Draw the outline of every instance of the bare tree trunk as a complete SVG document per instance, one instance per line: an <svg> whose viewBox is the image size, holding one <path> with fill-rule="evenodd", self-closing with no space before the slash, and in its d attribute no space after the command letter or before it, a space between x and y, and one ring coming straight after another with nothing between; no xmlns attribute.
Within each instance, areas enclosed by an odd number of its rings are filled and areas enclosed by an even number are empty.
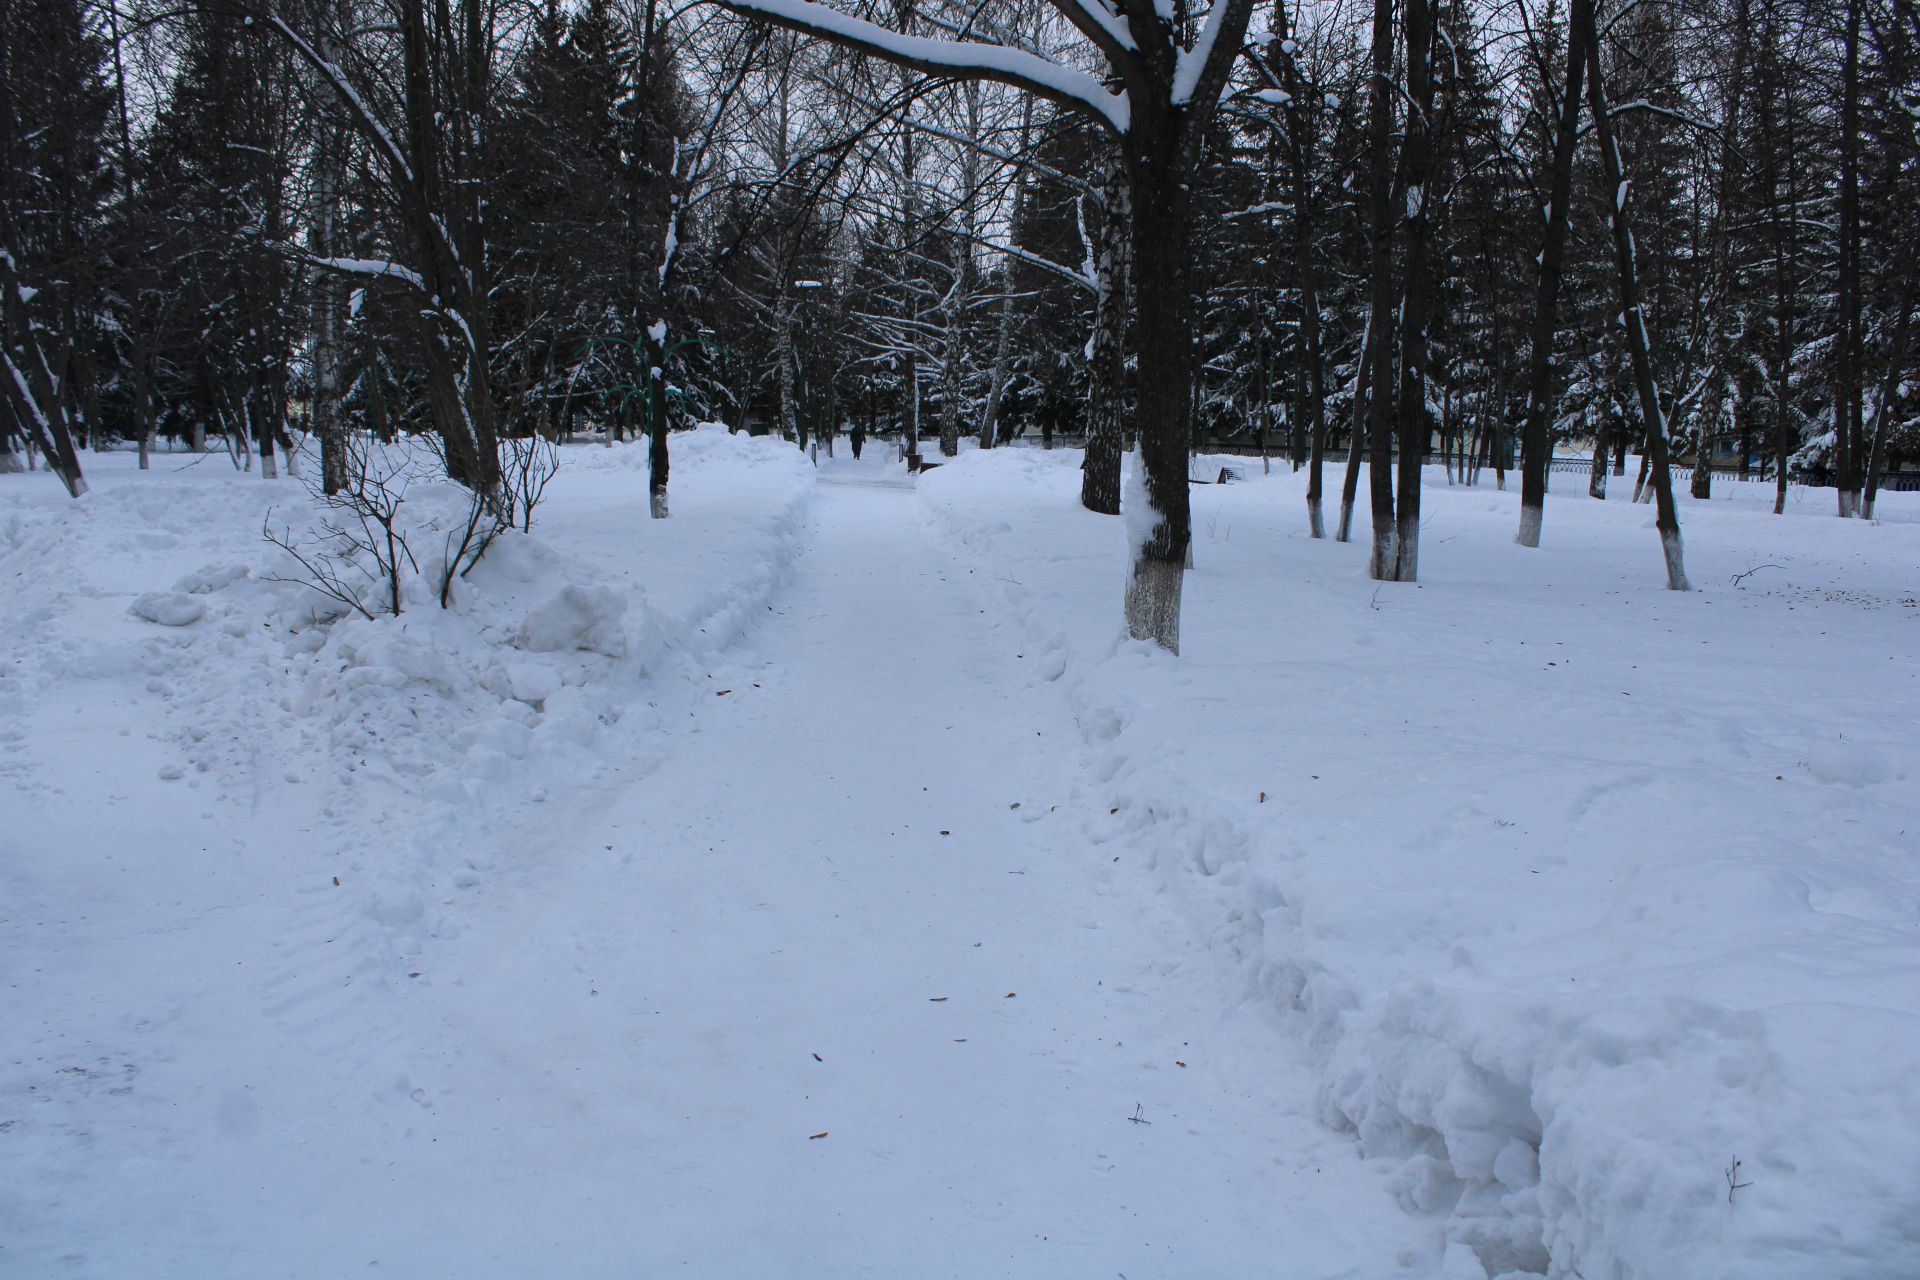
<svg viewBox="0 0 1920 1280"><path fill-rule="evenodd" d="M27 470L29 453L25 443L26 431L18 421L14 398L0 391L0 475L21 473ZM9 371L0 370L1 375Z"/></svg>
<svg viewBox="0 0 1920 1280"><path fill-rule="evenodd" d="M1525 547L1538 547L1541 537L1551 441L1551 424L1554 394L1553 351L1557 330L1557 313L1570 216L1572 167L1579 134L1578 123L1586 60L1581 44L1583 24L1575 22L1568 32L1567 66L1560 114L1555 126L1544 243L1539 261L1529 370L1528 413L1524 429L1521 513L1516 542ZM1596 472L1603 467L1603 451L1596 439ZM1593 0L1573 0L1574 5L1590 5ZM1604 474L1598 482L1604 497Z"/></svg>
<svg viewBox="0 0 1920 1280"><path fill-rule="evenodd" d="M1837 254L1839 345L1834 393L1835 407L1834 473L1839 516L1850 517L1860 513L1861 377L1861 309L1859 266L1861 232L1859 202L1860 127L1859 122L1860 78L1859 73L1862 0L1846 0L1841 101L1839 220Z"/></svg>
<svg viewBox="0 0 1920 1280"><path fill-rule="evenodd" d="M0 393L0 475L21 473L27 469L23 439L25 433L17 424L13 398Z"/></svg>
<svg viewBox="0 0 1920 1280"><path fill-rule="evenodd" d="M1770 158L1767 169L1768 218L1773 241L1772 272L1774 286L1772 367L1769 371L1773 387L1773 440L1775 455L1775 516L1784 514L1788 492L1792 428L1790 409L1792 402L1792 334L1796 292L1790 284L1798 258L1790 252L1792 241L1786 233L1782 206L1793 207L1797 193L1793 124L1794 113L1788 109L1780 123L1787 164L1785 201L1779 188L1780 175ZM1759 129L1769 136L1774 130L1771 94L1759 95Z"/></svg>
<svg viewBox="0 0 1920 1280"><path fill-rule="evenodd" d="M1267 430L1271 417L1270 395L1272 376L1267 337L1264 291L1256 287L1254 333L1255 351L1249 397L1252 405L1257 449L1262 462L1263 474L1270 474L1267 444Z"/></svg>
<svg viewBox="0 0 1920 1280"><path fill-rule="evenodd" d="M912 465L917 465L920 457L921 418L922 404L920 371L917 345L910 346L907 361L907 394L909 399L904 456Z"/></svg>
<svg viewBox="0 0 1920 1280"><path fill-rule="evenodd" d="M1696 500L1705 501L1711 499L1711 449L1713 438L1707 427L1702 426L1694 467L1689 483L1690 496Z"/></svg>
<svg viewBox="0 0 1920 1280"><path fill-rule="evenodd" d="M23 428L30 446L37 448L75 500L89 491L76 452L63 387L64 362L59 371L49 364L38 332L33 325L9 255L0 252L0 331L18 336L19 361L0 343L0 395L9 398L15 421Z"/></svg>
<svg viewBox="0 0 1920 1280"><path fill-rule="evenodd" d="M1721 313L1732 290L1731 249L1732 232L1728 211L1733 202L1744 101L1745 78L1750 57L1751 17L1749 0L1736 0L1734 38L1725 90L1727 107L1720 127L1714 207L1708 229L1710 240L1710 292L1706 306L1706 339L1711 355L1707 393L1715 399L1716 411L1705 414L1697 436L1696 463L1690 488L1692 498L1703 501L1711 499L1713 455L1717 437L1714 429L1719 420L1717 405L1731 356ZM1739 410L1736 404L1731 411L1744 474L1746 450L1738 431Z"/></svg>
<svg viewBox="0 0 1920 1280"><path fill-rule="evenodd" d="M1309 441L1307 502L1311 537L1322 540L1326 537L1323 494L1323 476L1326 435L1324 377L1324 358L1321 345L1319 301L1311 258L1311 241L1307 239L1300 267L1302 319L1301 339L1306 357L1305 415Z"/></svg>
<svg viewBox="0 0 1920 1280"><path fill-rule="evenodd" d="M461 0L438 7L429 32L427 5L400 5L401 128L393 131L374 117L338 67L270 10L260 15L333 90L336 103L369 141L371 156L398 197L400 219L423 294L413 333L422 358L427 403L449 476L498 504L501 478L497 430L488 367L492 344L487 320L490 289L486 260L484 132L495 47L480 0Z"/></svg>
<svg viewBox="0 0 1920 1280"><path fill-rule="evenodd" d="M1137 365L1136 420L1138 425L1136 497L1144 497L1148 509L1127 514L1136 545L1123 608L1129 634L1178 654L1181 590L1191 537L1187 455L1191 435L1192 337L1193 300L1190 273L1190 166L1176 158L1184 149L1175 110L1136 107L1127 157L1130 181L1136 332L1134 347Z"/></svg>
<svg viewBox="0 0 1920 1280"><path fill-rule="evenodd" d="M1393 77L1393 0L1375 0L1373 27L1369 154L1370 188L1370 298L1368 330L1375 337L1370 347L1372 392L1367 410L1372 541L1369 558L1369 576L1376 580L1393 580L1395 565L1394 493L1391 472L1393 400L1393 354L1390 330L1393 282L1392 140L1396 86Z"/></svg>
<svg viewBox="0 0 1920 1280"><path fill-rule="evenodd" d="M914 244L918 233L918 157L915 132L909 127L902 137L901 207L900 219L903 248ZM907 429L903 445L903 456L911 468L919 466L920 450L922 395L920 364L920 341L907 342L906 369L908 404L904 407ZM921 330L921 297L918 289L909 289L909 330L917 335ZM910 7L906 0L897 0L903 23ZM902 72L901 90L905 92L911 80Z"/></svg>
<svg viewBox="0 0 1920 1280"><path fill-rule="evenodd" d="M1589 64L1589 101L1607 180L1618 291L1645 431L1657 506L1656 527L1659 531L1670 591L1690 590L1684 569L1682 541L1672 489L1664 417L1654 377L1649 342L1639 294L1634 244L1630 222L1629 186L1611 125L1591 5L1575 7L1575 21L1583 26Z"/></svg>
<svg viewBox="0 0 1920 1280"><path fill-rule="evenodd" d="M783 288L779 311L780 318L776 346L779 405L779 429L783 439L804 446L805 441L801 438L796 403L796 355L793 329L796 322L791 301Z"/></svg>
<svg viewBox="0 0 1920 1280"><path fill-rule="evenodd" d="M667 386L664 366L666 357L660 342L666 331L662 323L646 332L643 350L648 391L647 401L649 454L649 510L651 519L663 519L669 516L668 489L670 466L668 435Z"/></svg>
<svg viewBox="0 0 1920 1280"><path fill-rule="evenodd" d="M152 452L156 442L151 356L146 328L136 317L137 331L133 336L131 358L134 366L136 429L138 433L138 464L141 471L150 469Z"/></svg>
<svg viewBox="0 0 1920 1280"><path fill-rule="evenodd" d="M954 457L959 453L961 380L961 365L965 355L961 319L955 315L949 319L945 337L941 373L941 407L939 425L939 450L943 457Z"/></svg>
<svg viewBox="0 0 1920 1280"><path fill-rule="evenodd" d="M246 420L251 430L259 456L261 478L269 480L278 479L279 471L275 450L275 436L273 418L263 403L264 397L257 391L244 397Z"/></svg>
<svg viewBox="0 0 1920 1280"><path fill-rule="evenodd" d="M314 281L314 320L312 425L320 447L322 491L329 496L341 493L348 484L348 454L345 427L338 410L341 331L340 282L332 271L320 271ZM323 258L335 256L339 195L344 182L347 155L346 136L333 111L324 106L317 112L312 223L314 252ZM316 29L316 46L324 58L337 62L331 17L324 13ZM329 0L321 8L331 8Z"/></svg>
<svg viewBox="0 0 1920 1280"><path fill-rule="evenodd" d="M1314 199L1312 190L1314 137L1316 127L1294 53L1283 53L1283 82L1291 100L1287 114L1290 169L1292 183L1295 274L1301 294L1300 348L1304 366L1301 421L1307 436L1309 477L1306 497L1311 538L1322 539L1326 536L1323 506L1323 471L1326 437L1324 367L1315 253ZM1284 0L1275 4L1275 32L1284 39L1287 34ZM1300 459L1296 453L1294 465L1297 471Z"/></svg>
<svg viewBox="0 0 1920 1280"><path fill-rule="evenodd" d="M1116 159L1103 184L1095 238L1096 304L1089 350L1087 421L1081 500L1086 509L1103 514L1120 513L1120 473L1124 414L1126 409L1124 356L1131 278L1131 204L1129 180L1124 166Z"/></svg>
<svg viewBox="0 0 1920 1280"><path fill-rule="evenodd" d="M1423 466L1431 438L1428 419L1427 333L1432 222L1428 212L1429 188L1436 139L1432 130L1434 94L1429 58L1434 40L1434 12L1428 0L1403 0L1407 49L1406 72L1409 106L1401 157L1406 175L1406 250L1400 330L1402 349L1397 415L1399 463L1393 578L1402 582L1417 582Z"/></svg>
<svg viewBox="0 0 1920 1280"><path fill-rule="evenodd" d="M1488 381L1490 385L1486 416L1504 428L1508 404L1505 384L1506 362L1504 357L1505 337L1500 323L1501 311L1495 306L1491 326L1495 355L1489 363ZM1552 443L1550 438L1546 449L1547 463L1551 463ZM1500 475L1500 488L1504 490L1505 476L1504 469ZM1464 425L1461 434L1464 439Z"/></svg>
<svg viewBox="0 0 1920 1280"><path fill-rule="evenodd" d="M1001 298L998 309L994 351L989 386L989 393L982 419L979 441L981 449L993 449L998 443L998 423L1005 391L1009 381L1013 314L1011 297Z"/></svg>
<svg viewBox="0 0 1920 1280"><path fill-rule="evenodd" d="M1357 359L1352 398L1352 417L1347 460L1342 488L1340 518L1334 540L1345 543L1351 540L1352 517L1356 502L1363 444L1366 434L1367 407L1370 397L1373 336L1370 317Z"/></svg>
<svg viewBox="0 0 1920 1280"><path fill-rule="evenodd" d="M982 449L990 449L998 446L1000 434L999 420L1006 388L1010 380L1011 345L1014 326L1013 298L1008 294L999 303L988 399L982 419L979 442ZM1025 154L1029 146L1033 114L1033 99L1025 96L1022 103L1018 154ZM1021 170L1015 177L1013 207L1018 211L1025 203L1025 171Z"/></svg>
<svg viewBox="0 0 1920 1280"><path fill-rule="evenodd" d="M1886 374L1878 390L1860 515L1865 519L1873 519L1885 456L1890 416L1889 407L1897 394L1905 364L1914 301L1916 272L1910 257L1904 277L1894 332L1888 354Z"/></svg>

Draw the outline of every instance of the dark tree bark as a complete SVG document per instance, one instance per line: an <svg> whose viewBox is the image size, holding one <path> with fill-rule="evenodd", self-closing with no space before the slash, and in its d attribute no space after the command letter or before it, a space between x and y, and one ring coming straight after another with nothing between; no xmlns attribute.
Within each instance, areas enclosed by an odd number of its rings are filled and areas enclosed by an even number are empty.
<svg viewBox="0 0 1920 1280"><path fill-rule="evenodd" d="M420 296L413 336L421 358L429 416L440 439L448 475L499 505L501 474L495 407L489 378L490 350L484 145L491 87L493 40L484 20L482 0L460 0L456 3L401 5L401 122L396 129L377 118L337 61L324 56L282 18L262 8L259 19L282 36L331 91L344 117L367 143L369 154L395 196L412 276Z"/></svg>
<svg viewBox="0 0 1920 1280"><path fill-rule="evenodd" d="M651 518L660 519L669 516L668 485L670 468L669 445L669 417L667 409L667 380L665 374L666 355L655 335L664 332L663 323L660 328L649 331L644 337L643 356L646 363L648 431L649 487L649 510Z"/></svg>
<svg viewBox="0 0 1920 1280"><path fill-rule="evenodd" d="M1548 473L1555 388L1553 361L1562 273L1570 220L1571 182L1586 61L1582 35L1588 23L1570 23L1564 90L1555 126L1544 241L1539 263L1532 331L1532 347L1528 378L1528 411L1524 429L1521 513L1516 542L1525 547L1538 547L1541 535ZM1595 469L1600 498L1604 496L1604 447L1595 439ZM1592 0L1572 0L1574 7L1591 6Z"/></svg>
<svg viewBox="0 0 1920 1280"><path fill-rule="evenodd" d="M1575 21L1583 26L1589 73L1588 97L1606 179L1617 288L1646 437L1647 453L1657 506L1656 527L1659 532L1670 590L1685 591L1690 589L1684 570L1682 542L1672 489L1664 415L1655 380L1648 337L1639 291L1630 213L1629 186L1611 124L1591 4L1575 8Z"/></svg>
<svg viewBox="0 0 1920 1280"><path fill-rule="evenodd" d="M1089 511L1110 515L1119 514L1123 420L1126 407L1124 353L1131 286L1130 191L1127 176L1116 160L1102 184L1094 238L1095 248L1096 301L1089 351L1086 445L1084 449L1081 503Z"/></svg>
<svg viewBox="0 0 1920 1280"><path fill-rule="evenodd" d="M1305 227L1297 229L1296 260L1300 282L1302 315L1300 339L1305 357L1304 418L1309 442L1307 502L1311 537L1325 539L1323 488L1324 458L1327 434L1325 416L1324 363L1320 327L1320 305L1314 269L1310 218L1301 217Z"/></svg>
<svg viewBox="0 0 1920 1280"><path fill-rule="evenodd" d="M1835 426L1834 470L1839 516L1846 517L1860 514L1861 373L1860 218L1859 196L1860 178L1860 43L1863 0L1846 0L1841 103L1839 218L1837 253L1838 347L1834 388Z"/></svg>
<svg viewBox="0 0 1920 1280"><path fill-rule="evenodd" d="M1293 210L1293 255L1301 309L1299 347L1302 359L1301 426L1307 437L1309 477L1306 497L1311 537L1319 539L1326 537L1323 506L1323 466L1326 440L1324 366L1316 261L1313 181L1315 124L1309 93L1293 53L1283 54L1281 80L1288 97L1287 131ZM1282 38L1288 35L1284 3L1275 5L1276 34ZM1297 451L1293 460L1297 471L1299 460Z"/></svg>
<svg viewBox="0 0 1920 1280"><path fill-rule="evenodd" d="M1353 511L1356 504L1363 443L1366 437L1367 409L1370 400L1371 374L1373 355L1373 330L1369 319L1357 358L1347 460L1342 487L1340 516L1334 540L1342 543L1351 541Z"/></svg>
<svg viewBox="0 0 1920 1280"><path fill-rule="evenodd" d="M1205 134L1245 37L1252 0L1219 0L1190 33L1167 21L1156 8L1128 5L1117 13L1071 0L1052 0L1054 10L1102 56L1125 92L1124 108L1084 74L1025 50L939 39L906 44L897 33L817 3L767 0L713 0L741 14L831 41L938 78L990 79L1008 83L1084 115L1119 141L1130 190L1136 320L1134 345L1138 383L1134 421L1148 510L1136 513L1134 557L1123 608L1129 635L1178 653L1181 586L1191 536L1187 486L1187 447L1191 437L1193 364L1189 347L1195 303L1190 257L1191 193Z"/></svg>
<svg viewBox="0 0 1920 1280"><path fill-rule="evenodd" d="M1913 262L1909 257L1903 280L1894 332L1888 353L1886 372L1878 390L1871 439L1868 451L1863 498L1860 513L1862 519L1873 519L1885 456L1891 404L1897 394L1906 360L1915 295L1916 271Z"/></svg>
<svg viewBox="0 0 1920 1280"><path fill-rule="evenodd" d="M1733 46L1729 59L1724 90L1726 105L1720 125L1716 162L1714 205L1707 231L1710 257L1705 341L1711 354L1705 393L1716 402L1723 398L1723 386L1733 355L1724 312L1733 291L1731 263L1733 231L1729 212L1736 199L1735 186L1743 166L1739 150L1747 68L1750 60L1751 30L1751 0L1735 0ZM1690 489L1692 498L1703 501L1711 499L1713 450L1718 413L1712 404L1702 416ZM1735 420L1742 415L1737 402L1730 409ZM1745 450L1742 446L1741 459L1744 468Z"/></svg>
<svg viewBox="0 0 1920 1280"><path fill-rule="evenodd" d="M13 416L31 447L37 449L74 499L84 496L88 489L76 451L65 387L65 356L60 357L59 366L50 363L17 278L11 256L0 251L0 333L14 336L17 346L11 351L0 341L0 395L7 399Z"/></svg>
<svg viewBox="0 0 1920 1280"><path fill-rule="evenodd" d="M26 470L28 453L24 431L18 423L14 399L0 392L0 475L21 473Z"/></svg>
<svg viewBox="0 0 1920 1280"><path fill-rule="evenodd" d="M1187 457L1192 431L1192 333L1193 293L1190 277L1191 163L1181 163L1186 141L1173 112L1137 108L1126 150L1131 193L1132 265L1135 289L1136 447L1144 475L1144 490L1154 519L1137 544L1124 604L1129 635L1137 639L1150 639L1177 653L1181 594L1191 535Z"/></svg>
<svg viewBox="0 0 1920 1280"><path fill-rule="evenodd" d="M1396 87L1393 76L1393 0L1374 0L1369 146L1369 232L1370 248L1368 324L1371 392L1367 404L1369 482L1372 534L1368 574L1376 580L1391 580L1395 572L1393 492L1391 470L1393 387L1393 355L1390 327L1393 287L1393 237L1392 141Z"/></svg>
<svg viewBox="0 0 1920 1280"><path fill-rule="evenodd" d="M1427 327L1430 302L1430 265L1432 222L1429 212L1435 136L1434 95L1430 59L1434 37L1434 12L1428 0L1404 0L1408 118L1402 152L1406 197L1406 252L1400 328L1401 374L1397 405L1399 468L1392 579L1403 582L1417 581L1422 474L1430 437L1427 410Z"/></svg>

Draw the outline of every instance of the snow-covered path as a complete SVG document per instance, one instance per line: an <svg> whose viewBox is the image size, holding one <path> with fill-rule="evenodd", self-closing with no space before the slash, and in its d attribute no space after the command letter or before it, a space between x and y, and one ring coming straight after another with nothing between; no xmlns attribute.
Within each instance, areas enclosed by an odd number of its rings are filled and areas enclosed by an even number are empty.
<svg viewBox="0 0 1920 1280"><path fill-rule="evenodd" d="M544 853L524 899L437 962L460 980L422 989L422 1044L444 1044L419 1129L425 1178L469 1180L460 1231L435 1243L390 1241L419 1260L457 1248L461 1275L543 1253L614 1273L719 1276L1241 1275L1286 1258L1286 1274L1386 1276L1427 1257L1425 1233L1378 1188L1383 1174L1309 1116L1311 1084L1260 1014L1223 1020L1212 967L1169 918L1118 893L1092 891L1092 853L1067 780L1080 758L1070 724L924 527L909 492L838 486L823 494L799 579L656 768ZM493 1114L521 1126L505 1170L494 1166Z"/></svg>
<svg viewBox="0 0 1920 1280"><path fill-rule="evenodd" d="M1082 758L1070 720L898 489L835 487L823 492L799 576L656 766L537 853L520 894L439 954L418 993L412 1080L425 1101L392 1183L427 1187L451 1219L430 1233L402 1220L362 1246L394 1272L509 1273L532 1258L566 1259L571 1274L744 1276L1432 1275L1435 1232L1402 1213L1349 1143L1311 1118L1312 1087L1293 1050L1253 1008L1226 1018L1213 966L1171 919L1094 872L1131 852L1092 848L1069 779Z"/></svg>
<svg viewBox="0 0 1920 1280"><path fill-rule="evenodd" d="M785 461L721 436L668 530L649 526L622 458L583 458L537 544L498 557L477 622L543 605L514 575L558 560L630 594L629 632L678 637L646 659L472 649L473 619L420 612L336 633L310 662L259 622L275 590L250 578L210 596L206 626L158 633L121 613L128 594L216 553L247 551L258 515L226 516L222 485L147 522L181 541L171 568L90 551L148 491L132 478L13 553L71 557L81 571L40 573L39 631L20 632L0 797L0 956L10 1048L0 1072L0 1276L914 1277L1175 1276L1426 1277L1440 1275L1441 1222L1404 1214L1387 1185L1395 1170L1320 1123L1304 1052L1156 892L1149 851L1119 822L1058 686L885 464L827 463L792 569ZM538 660L571 681L539 713L475 685ZM264 660L274 680L262 690L230 678Z"/></svg>

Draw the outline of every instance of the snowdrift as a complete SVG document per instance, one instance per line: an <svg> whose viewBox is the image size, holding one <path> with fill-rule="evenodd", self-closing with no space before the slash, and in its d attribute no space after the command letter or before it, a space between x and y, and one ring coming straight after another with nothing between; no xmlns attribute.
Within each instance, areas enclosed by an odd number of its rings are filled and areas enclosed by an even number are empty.
<svg viewBox="0 0 1920 1280"><path fill-rule="evenodd" d="M1880 526L1834 519L1828 491L1795 492L1795 509L1775 519L1758 484L1681 510L1696 593L1665 593L1649 508L1555 493L1541 551L1512 545L1518 494L1428 485L1422 585L1368 582L1362 544L1314 543L1305 533L1304 480L1244 459L1201 460L1197 478L1231 465L1244 483L1194 486L1197 569L1188 575L1180 660L1124 640L1118 629L1126 544L1118 523L1078 508L1078 455L1016 448L969 456L922 479L926 509L1034 638L1028 654L1070 699L1135 862L1245 986L1315 1046L1324 1119L1396 1169L1402 1205L1445 1224L1450 1276L1628 1278L1902 1277L1920 1274L1920 889L1914 785L1920 780L1919 503L1887 494Z"/></svg>
<svg viewBox="0 0 1920 1280"><path fill-rule="evenodd" d="M8 476L0 487L0 901L0 966L16 977L0 1089L10 1179L0 1180L1 1268L46 1275L73 1245L48 1224L115 1221L68 1262L91 1274L223 1274L147 1185L165 1169L192 1203L211 1203L191 1179L218 1178L238 1196L230 1212L272 1212L262 1189L305 1177L296 1144L273 1155L285 1175L249 1169L229 1140L258 1131L279 1089L300 1090L365 1150L406 1136L353 1129L389 1122L339 1100L362 1092L428 1103L399 1036L413 983L428 981L434 947L498 909L488 890L537 884L551 795L578 813L605 780L643 771L704 691L701 663L735 641L790 573L815 474L791 447L705 429L675 437L674 516L648 519L644 447L570 449L529 534L504 534L441 610L431 572L406 576L404 613L367 620L302 584L300 567L261 537L264 524L302 534L315 510L301 482L237 475L222 458L157 457L154 472L136 472L131 454L89 458L93 492L74 503L46 476ZM423 562L466 499L448 485L412 487L403 507ZM230 1077L183 1074L211 1042L232 1065ZM86 806L88 839L67 838L74 807Z"/></svg>

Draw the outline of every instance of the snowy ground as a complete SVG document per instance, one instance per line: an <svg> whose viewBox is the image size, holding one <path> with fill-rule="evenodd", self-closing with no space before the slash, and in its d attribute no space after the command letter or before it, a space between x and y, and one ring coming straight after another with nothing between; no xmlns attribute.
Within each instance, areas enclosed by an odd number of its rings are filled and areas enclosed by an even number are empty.
<svg viewBox="0 0 1920 1280"><path fill-rule="evenodd" d="M43 475L0 480L0 1275L450 1275L1471 1277L1910 1276L1920 1272L1920 874L1914 841L1920 502L1888 496L1886 525L1841 524L1812 504L1774 521L1752 496L1683 505L1696 595L1662 593L1649 510L1556 493L1540 552L1511 546L1514 495L1432 489L1420 588L1366 583L1358 547L1308 541L1294 476L1195 489L1200 533L1180 661L1117 642L1120 530L1074 507L1074 455L1007 449L909 481L879 459L812 470L789 447L707 431L677 440L673 519L648 521L638 450L572 449L531 536L500 543L444 611L418 598L400 620L321 622L259 529L300 519L298 483L102 458L79 505Z"/></svg>
<svg viewBox="0 0 1920 1280"><path fill-rule="evenodd" d="M1883 497L1884 525L1834 520L1830 491L1798 492L1788 517L1770 516L1771 487L1721 483L1722 499L1682 505L1694 594L1665 593L1650 508L1586 499L1583 477L1558 476L1541 551L1514 547L1515 494L1453 489L1430 472L1419 586L1367 582L1363 544L1315 543L1305 535L1302 479L1224 458L1248 483L1195 487L1198 570L1188 575L1181 660L1117 643L1110 616L1123 569L1108 526L1077 508L1072 458L1024 450L974 458L928 477L923 492L941 523L988 571L1077 709L1128 844L1202 937L1316 1052L1322 1114L1386 1163L1408 1208L1433 1215L1495 1275L1508 1266L1585 1277L1902 1277L1920 1274L1920 719L1920 509L1912 494Z"/></svg>

